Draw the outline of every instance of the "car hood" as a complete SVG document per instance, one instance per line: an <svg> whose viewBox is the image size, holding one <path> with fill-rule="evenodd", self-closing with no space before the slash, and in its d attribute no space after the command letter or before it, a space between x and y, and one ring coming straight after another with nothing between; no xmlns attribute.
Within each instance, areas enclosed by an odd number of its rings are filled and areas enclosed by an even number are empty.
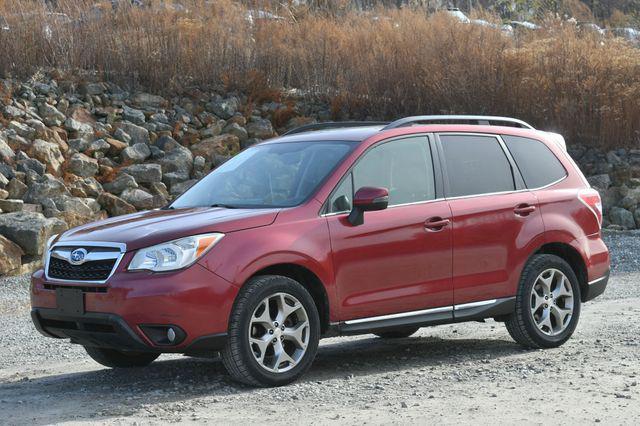
<svg viewBox="0 0 640 426"><path fill-rule="evenodd" d="M63 233L57 241L67 243L92 242L107 242L126 243L128 251L146 247L179 238L194 235L211 232L217 232L226 233L269 225L273 223L280 209L237 209L215 208L184 208L182 209L153 210L115 217L77 227Z"/></svg>

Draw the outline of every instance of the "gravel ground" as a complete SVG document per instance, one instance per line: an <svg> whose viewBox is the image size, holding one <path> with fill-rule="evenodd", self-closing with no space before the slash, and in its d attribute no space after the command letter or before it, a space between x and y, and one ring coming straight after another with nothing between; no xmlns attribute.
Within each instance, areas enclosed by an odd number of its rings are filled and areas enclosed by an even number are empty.
<svg viewBox="0 0 640 426"><path fill-rule="evenodd" d="M219 361L165 355L146 369L119 371L104 369L93 361L77 346L38 335L29 320L28 277L0 279L0 320L7 332L0 334L0 423L37 425L58 422L80 423L139 424L176 422L207 423L288 422L310 424L341 423L360 424L473 422L483 424L501 422L535 424L560 421L566 423L640 424L640 233L608 233L605 239L612 252L613 275L605 295L585 305L575 336L559 350L524 350L512 342L502 324L492 322L459 324L421 329L414 337L392 341L366 336L324 339L313 367L301 381L279 389L250 389L230 381Z"/></svg>

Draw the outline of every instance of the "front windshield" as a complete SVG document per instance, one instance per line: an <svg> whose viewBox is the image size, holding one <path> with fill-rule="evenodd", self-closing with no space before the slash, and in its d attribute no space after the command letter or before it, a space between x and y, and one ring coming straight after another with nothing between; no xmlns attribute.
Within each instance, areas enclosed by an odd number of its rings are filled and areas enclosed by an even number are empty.
<svg viewBox="0 0 640 426"><path fill-rule="evenodd" d="M290 207L300 204L308 198L355 145L348 142L312 141L304 142L274 143L255 146L240 153L226 162L202 179L172 203L171 208L183 208L216 206L232 208L251 208Z"/></svg>

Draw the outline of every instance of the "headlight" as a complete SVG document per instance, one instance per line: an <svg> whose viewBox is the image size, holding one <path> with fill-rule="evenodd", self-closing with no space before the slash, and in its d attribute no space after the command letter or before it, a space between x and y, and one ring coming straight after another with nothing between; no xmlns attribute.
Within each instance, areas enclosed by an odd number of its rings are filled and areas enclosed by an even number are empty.
<svg viewBox="0 0 640 426"><path fill-rule="evenodd" d="M54 234L48 239L42 255L42 265L44 266L46 262L47 255L53 243L58 237L59 234Z"/></svg>
<svg viewBox="0 0 640 426"><path fill-rule="evenodd" d="M215 245L225 235L218 233L210 233L182 238L146 248L138 250L129 265L128 270L148 270L156 272L169 271L180 269L191 265Z"/></svg>

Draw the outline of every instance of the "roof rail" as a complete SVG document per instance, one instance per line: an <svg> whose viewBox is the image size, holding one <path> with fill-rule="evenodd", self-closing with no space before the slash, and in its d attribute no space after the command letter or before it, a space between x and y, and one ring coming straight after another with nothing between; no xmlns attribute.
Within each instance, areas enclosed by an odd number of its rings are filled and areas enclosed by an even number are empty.
<svg viewBox="0 0 640 426"><path fill-rule="evenodd" d="M301 126L295 128L286 132L281 136L287 136L306 132L330 129L344 128L351 127L364 127L369 126L388 125L390 122L368 121L346 121L344 122L332 122L314 123Z"/></svg>
<svg viewBox="0 0 640 426"><path fill-rule="evenodd" d="M381 130L389 130L413 124L429 122L448 122L452 121L461 122L476 122L473 124L482 125L491 125L491 122L505 123L514 124L521 128L534 129L534 127L524 121L508 117L490 116L466 115L425 115L423 116L413 116L399 119L388 124Z"/></svg>

